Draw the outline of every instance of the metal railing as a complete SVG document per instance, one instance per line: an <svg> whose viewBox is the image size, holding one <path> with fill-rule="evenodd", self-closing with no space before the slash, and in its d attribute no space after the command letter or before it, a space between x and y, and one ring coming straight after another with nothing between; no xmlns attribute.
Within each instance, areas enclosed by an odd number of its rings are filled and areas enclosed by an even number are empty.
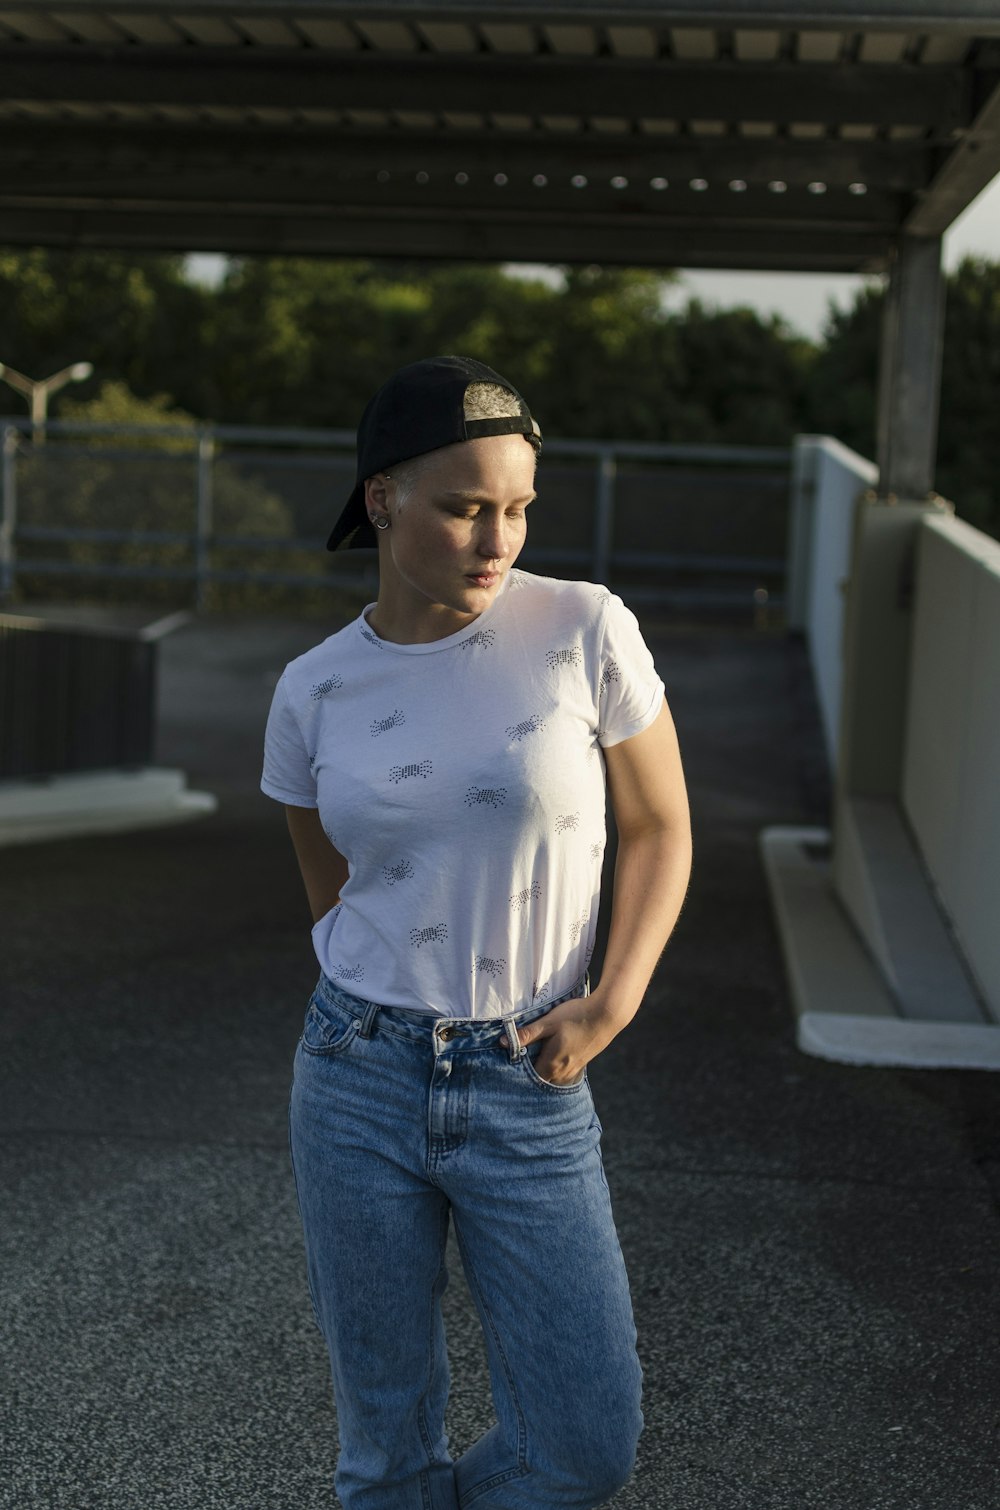
<svg viewBox="0 0 1000 1510"><path fill-rule="evenodd" d="M279 588L342 587L370 593L376 584L374 559L368 552L328 555L323 549L327 532L354 481L354 432L233 426L134 426L52 421L46 425L46 446L32 447L29 420L2 419L2 514L0 518L0 592L10 598L19 582L77 578L178 583L198 608L209 607L217 589L230 583ZM635 598L696 606L745 606L755 602L783 603L791 448L546 440L540 471L540 493L522 562L529 569L588 575Z"/></svg>

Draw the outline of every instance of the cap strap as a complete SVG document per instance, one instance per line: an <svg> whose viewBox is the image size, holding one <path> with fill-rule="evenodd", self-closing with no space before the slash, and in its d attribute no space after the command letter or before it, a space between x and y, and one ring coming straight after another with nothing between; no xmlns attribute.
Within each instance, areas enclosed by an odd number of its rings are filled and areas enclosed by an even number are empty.
<svg viewBox="0 0 1000 1510"><path fill-rule="evenodd" d="M521 434L527 436L533 433L532 419L528 416L514 415L485 419L469 420L465 422L466 435L468 439L509 434Z"/></svg>

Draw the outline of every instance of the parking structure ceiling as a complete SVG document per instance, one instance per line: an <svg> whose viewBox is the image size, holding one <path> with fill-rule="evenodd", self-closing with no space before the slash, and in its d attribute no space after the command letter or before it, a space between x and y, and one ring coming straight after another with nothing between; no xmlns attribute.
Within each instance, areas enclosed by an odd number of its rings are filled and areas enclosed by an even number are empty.
<svg viewBox="0 0 1000 1510"><path fill-rule="evenodd" d="M310 0L165 3L161 0L67 0L9 5L0 0L0 243L145 249L867 272L883 270L901 235L938 236L1000 169L1000 7L992 0L845 0L839 5L806 0L776 8L735 0L681 4L561 3L339 5Z"/></svg>

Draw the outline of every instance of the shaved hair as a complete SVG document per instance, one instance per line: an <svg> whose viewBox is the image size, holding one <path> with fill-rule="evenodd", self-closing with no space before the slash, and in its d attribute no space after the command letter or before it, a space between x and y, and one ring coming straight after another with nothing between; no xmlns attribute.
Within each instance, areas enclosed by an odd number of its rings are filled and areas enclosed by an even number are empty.
<svg viewBox="0 0 1000 1510"><path fill-rule="evenodd" d="M465 391L463 408L465 420L472 420L515 417L522 414L517 399L508 389L498 384L487 382L469 383ZM422 470L435 451L431 451L408 459L394 465L385 473L395 484L393 497L397 512L401 512L410 499ZM537 456L539 447L534 436L525 436Z"/></svg>

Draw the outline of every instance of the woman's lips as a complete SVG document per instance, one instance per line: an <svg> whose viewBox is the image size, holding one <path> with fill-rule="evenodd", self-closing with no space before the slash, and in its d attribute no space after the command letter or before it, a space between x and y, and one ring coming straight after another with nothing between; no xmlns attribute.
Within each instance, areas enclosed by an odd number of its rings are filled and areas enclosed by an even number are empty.
<svg viewBox="0 0 1000 1510"><path fill-rule="evenodd" d="M500 573L496 572L485 572L483 573L471 573L465 575L478 586L491 586L500 579Z"/></svg>

